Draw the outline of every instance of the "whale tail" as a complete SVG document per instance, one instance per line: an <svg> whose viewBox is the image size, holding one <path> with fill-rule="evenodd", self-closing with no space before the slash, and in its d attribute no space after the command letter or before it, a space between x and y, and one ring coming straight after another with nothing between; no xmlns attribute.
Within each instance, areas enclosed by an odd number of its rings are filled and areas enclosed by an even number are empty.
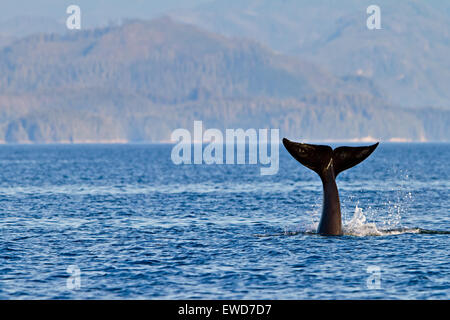
<svg viewBox="0 0 450 320"><path fill-rule="evenodd" d="M370 146L354 147L339 147L333 150L330 146L322 145L317 145L293 142L283 137L283 144L290 154L298 161L305 166L319 174L321 178L329 169L333 169L335 177L341 172L354 166L365 160L376 148L379 143L374 144Z"/></svg>
<svg viewBox="0 0 450 320"><path fill-rule="evenodd" d="M317 232L323 235L342 235L342 226L339 195L335 179L339 173L356 165L366 159L375 149L379 143L370 146L360 147L339 147L333 150L330 146L322 145L316 145L293 142L284 137L283 143L290 154L298 161L305 166L316 172L320 176L322 180L324 196L322 213Z"/></svg>

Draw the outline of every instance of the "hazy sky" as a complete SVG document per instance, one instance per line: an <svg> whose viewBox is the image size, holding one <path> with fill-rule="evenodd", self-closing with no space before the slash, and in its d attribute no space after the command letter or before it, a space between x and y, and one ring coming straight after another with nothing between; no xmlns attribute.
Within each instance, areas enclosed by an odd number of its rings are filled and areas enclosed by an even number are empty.
<svg viewBox="0 0 450 320"><path fill-rule="evenodd" d="M103 24L109 21L127 17L140 18L151 18L173 9L186 8L190 8L213 0L16 0L12 1L6 0L0 0L0 21L6 21L12 18L20 16L48 17L62 21L67 18L66 9L69 5L75 4L80 6L83 18L83 23L86 27Z"/></svg>

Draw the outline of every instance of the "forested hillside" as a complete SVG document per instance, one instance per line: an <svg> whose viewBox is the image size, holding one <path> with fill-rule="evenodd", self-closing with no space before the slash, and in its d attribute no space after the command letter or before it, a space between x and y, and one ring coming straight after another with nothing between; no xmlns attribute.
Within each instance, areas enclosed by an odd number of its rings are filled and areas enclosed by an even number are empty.
<svg viewBox="0 0 450 320"><path fill-rule="evenodd" d="M168 18L149 21L131 21L119 26L63 34L37 34L13 42L0 49L0 142L84 142L169 141L171 131L180 127L191 128L194 120L204 120L205 126L221 128L280 128L281 134L300 139L325 140L345 140L371 137L375 139L434 140L449 140L449 112L440 110L407 110L391 105L382 90L368 78L355 76L336 77L324 68L296 57L279 54L267 47L251 40L221 36L190 25L175 22Z"/></svg>

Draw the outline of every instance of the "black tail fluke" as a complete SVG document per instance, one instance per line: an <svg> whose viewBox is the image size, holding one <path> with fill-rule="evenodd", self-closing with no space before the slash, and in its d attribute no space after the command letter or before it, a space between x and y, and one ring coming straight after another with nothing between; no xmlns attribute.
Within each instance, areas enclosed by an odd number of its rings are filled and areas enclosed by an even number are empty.
<svg viewBox="0 0 450 320"><path fill-rule="evenodd" d="M365 147L339 147L334 150L329 146L308 144L293 142L283 137L283 144L290 154L299 162L322 176L332 165L335 177L341 172L354 166L366 159L375 149L378 145L378 143Z"/></svg>
<svg viewBox="0 0 450 320"><path fill-rule="evenodd" d="M336 176L341 172L354 166L365 160L377 147L379 143L377 143L370 146L354 147L339 147L333 150L333 159L335 175Z"/></svg>
<svg viewBox="0 0 450 320"><path fill-rule="evenodd" d="M322 145L317 145L301 143L294 142L287 139L283 138L282 142L290 154L298 161L305 166L319 174L320 177L324 168L326 168L332 157L333 151L330 146Z"/></svg>

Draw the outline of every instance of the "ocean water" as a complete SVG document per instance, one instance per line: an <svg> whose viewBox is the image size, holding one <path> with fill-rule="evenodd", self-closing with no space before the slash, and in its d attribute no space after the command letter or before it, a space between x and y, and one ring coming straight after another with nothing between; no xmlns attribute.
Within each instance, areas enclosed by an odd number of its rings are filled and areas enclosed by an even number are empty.
<svg viewBox="0 0 450 320"><path fill-rule="evenodd" d="M0 299L450 299L450 205L449 201L450 173L450 144L381 144L369 158L356 167L341 173L337 181L340 193L345 232L344 236L328 237L315 234L321 211L322 187L318 176L298 163L280 146L280 169L277 175L260 176L260 165L174 165L170 160L171 145L78 145L0 146Z"/></svg>

